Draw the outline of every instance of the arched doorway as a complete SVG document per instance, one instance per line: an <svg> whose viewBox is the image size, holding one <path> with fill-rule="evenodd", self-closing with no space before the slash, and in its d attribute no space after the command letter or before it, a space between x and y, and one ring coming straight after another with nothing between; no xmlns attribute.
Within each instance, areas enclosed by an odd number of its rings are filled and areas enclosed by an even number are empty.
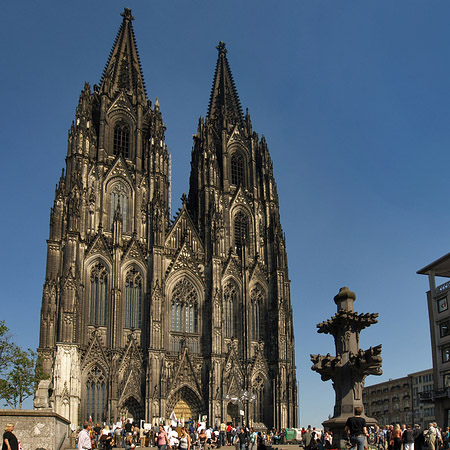
<svg viewBox="0 0 450 450"><path fill-rule="evenodd" d="M185 400L181 399L175 404L174 410L175 414L178 419L183 419L186 421L190 419L188 418L194 418L195 420L197 419L192 413L191 407L189 405Z"/></svg>
<svg viewBox="0 0 450 450"><path fill-rule="evenodd" d="M140 403L133 397L129 397L123 404L120 409L121 415L127 418L133 418L134 422L139 423L140 419L145 419L144 409Z"/></svg>
<svg viewBox="0 0 450 450"><path fill-rule="evenodd" d="M187 386L183 386L168 397L166 414L168 416L174 411L178 421L183 417L186 422L190 419L197 421L200 414L204 413L204 409L202 400L197 393Z"/></svg>
<svg viewBox="0 0 450 450"><path fill-rule="evenodd" d="M240 418L238 405L237 403L235 404L231 402L230 401L227 405L227 413L226 415L227 419L227 423L231 423L234 426L240 422Z"/></svg>

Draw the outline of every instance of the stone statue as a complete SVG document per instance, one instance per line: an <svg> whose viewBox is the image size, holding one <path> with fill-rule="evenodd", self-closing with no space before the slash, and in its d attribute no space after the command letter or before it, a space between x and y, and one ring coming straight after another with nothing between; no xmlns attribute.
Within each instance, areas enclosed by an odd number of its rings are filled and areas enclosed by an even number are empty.
<svg viewBox="0 0 450 450"><path fill-rule="evenodd" d="M362 392L364 385L364 381L367 375L382 375L381 345L364 350L359 348L359 335L361 330L377 322L378 314L357 314L353 309L353 303L356 298L356 294L345 287L340 289L334 300L337 305L337 314L330 319L317 325L318 332L333 335L335 342L336 356L326 355L311 355L312 369L320 374L322 381L332 380L335 393L334 417L322 423L324 427L329 428L333 433L333 441L332 448L344 448L347 437L344 428L348 417L353 416L355 406L364 407L362 400ZM375 419L369 418L363 414L368 426L375 424Z"/></svg>

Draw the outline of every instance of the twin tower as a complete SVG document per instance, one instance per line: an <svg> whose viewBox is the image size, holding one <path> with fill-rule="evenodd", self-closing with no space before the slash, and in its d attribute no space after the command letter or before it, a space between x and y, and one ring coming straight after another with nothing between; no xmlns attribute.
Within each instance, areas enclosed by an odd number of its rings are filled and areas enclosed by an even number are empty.
<svg viewBox="0 0 450 450"><path fill-rule="evenodd" d="M297 419L297 394L293 326L285 239L280 221L278 196L267 142L253 131L249 114L244 115L229 66L225 44L220 43L207 116L201 119L193 143L188 197L182 197L182 207L172 220L170 214L170 155L165 142L165 129L158 101L153 104L147 97L132 24L132 13L127 8L99 85L84 85L69 134L66 167L58 182L50 218L46 274L43 292L39 354L45 371L52 377L54 410L70 420L75 426L85 420L115 422L124 417L155 423L174 415L185 420L207 416L208 424L243 422L256 428L296 426Z"/></svg>

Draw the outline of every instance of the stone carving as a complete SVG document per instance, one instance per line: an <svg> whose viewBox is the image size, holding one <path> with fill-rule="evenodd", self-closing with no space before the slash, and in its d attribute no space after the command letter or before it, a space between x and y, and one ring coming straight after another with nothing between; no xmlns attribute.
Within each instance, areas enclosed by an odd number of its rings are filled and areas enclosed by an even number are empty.
<svg viewBox="0 0 450 450"><path fill-rule="evenodd" d="M354 407L358 406L363 407L362 392L366 375L382 375L381 345L364 350L359 349L359 335L361 330L377 322L378 314L357 314L353 309L353 303L356 298L355 294L345 287L333 298L337 306L337 314L330 319L317 325L319 333L331 334L335 339L336 356L326 355L311 355L312 369L320 374L323 381L332 380L335 393L335 405L333 417L322 424L333 432L333 448L344 448L346 437L344 429L347 418L353 415ZM375 420L364 416L369 425L376 424Z"/></svg>

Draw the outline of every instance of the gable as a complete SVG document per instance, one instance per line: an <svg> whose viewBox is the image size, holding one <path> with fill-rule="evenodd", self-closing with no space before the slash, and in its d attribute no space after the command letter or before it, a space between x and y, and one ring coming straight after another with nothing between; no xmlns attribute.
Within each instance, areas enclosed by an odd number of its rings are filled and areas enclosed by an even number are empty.
<svg viewBox="0 0 450 450"><path fill-rule="evenodd" d="M86 258L90 256L97 255L101 255L105 257L111 264L112 260L112 255L107 242L103 234L98 233L91 244L88 248L86 252Z"/></svg>
<svg viewBox="0 0 450 450"><path fill-rule="evenodd" d="M184 242L182 246L176 254L166 271L166 281L170 275L181 270L186 270L194 274L204 284L205 281L203 272L204 268L196 263L196 259L194 255L192 250L187 242Z"/></svg>
<svg viewBox="0 0 450 450"><path fill-rule="evenodd" d="M192 250L196 253L203 253L204 251L203 244L184 204L183 207L172 226L166 238L165 247L175 249L180 248L183 242L188 242Z"/></svg>

